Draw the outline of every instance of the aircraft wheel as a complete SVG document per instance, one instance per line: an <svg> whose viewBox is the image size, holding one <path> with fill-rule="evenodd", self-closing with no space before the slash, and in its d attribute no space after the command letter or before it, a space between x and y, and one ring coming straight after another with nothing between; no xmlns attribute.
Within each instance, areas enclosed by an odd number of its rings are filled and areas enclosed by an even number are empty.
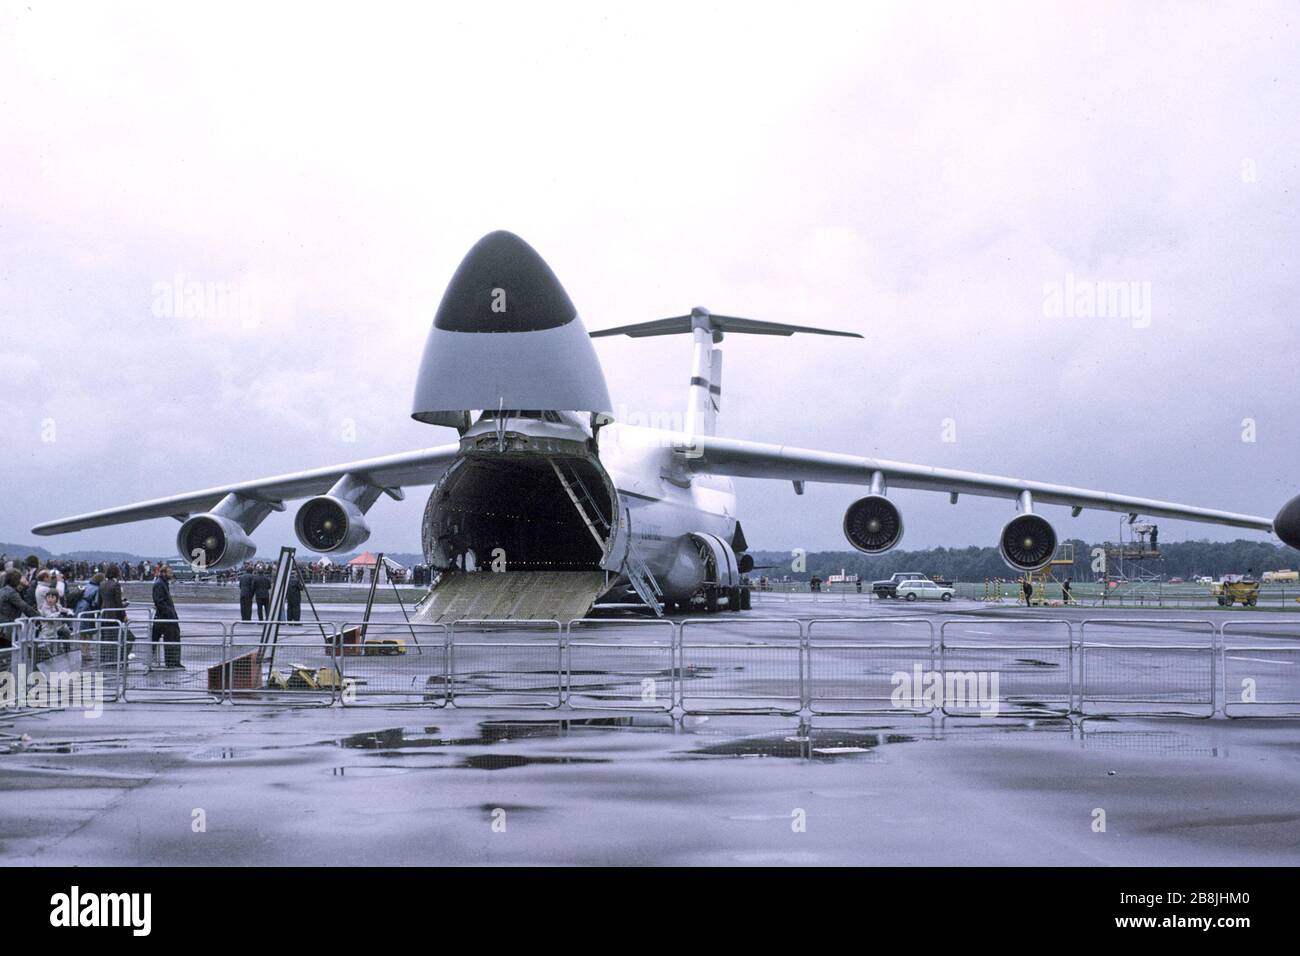
<svg viewBox="0 0 1300 956"><path fill-rule="evenodd" d="M741 602L740 606L742 610L751 610L751 592L750 588L741 588Z"/></svg>
<svg viewBox="0 0 1300 956"><path fill-rule="evenodd" d="M711 614L718 612L718 588L709 585L705 590L705 606L706 612Z"/></svg>
<svg viewBox="0 0 1300 956"><path fill-rule="evenodd" d="M740 612L742 605L741 593L743 589L739 587L733 587L728 589L728 610L735 612Z"/></svg>
<svg viewBox="0 0 1300 956"><path fill-rule="evenodd" d="M665 615L673 613L678 609L675 602L666 600L662 602L662 610Z"/></svg>

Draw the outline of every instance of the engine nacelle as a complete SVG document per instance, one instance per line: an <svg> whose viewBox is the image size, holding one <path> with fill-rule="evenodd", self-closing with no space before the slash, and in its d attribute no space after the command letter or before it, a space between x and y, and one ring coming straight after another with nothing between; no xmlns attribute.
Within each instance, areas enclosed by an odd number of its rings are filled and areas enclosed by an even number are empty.
<svg viewBox="0 0 1300 956"><path fill-rule="evenodd" d="M322 495L310 499L301 506L295 518L295 533L303 547L318 553L329 553L339 551L350 551L365 542L370 537L370 530L359 507L352 502L327 495Z"/></svg>
<svg viewBox="0 0 1300 956"><path fill-rule="evenodd" d="M305 502L294 519L294 531L303 547L321 554L328 554L332 551L349 551L364 543L370 535L370 529L360 508L349 501L322 494Z"/></svg>
<svg viewBox="0 0 1300 956"><path fill-rule="evenodd" d="M1002 531L999 540L999 550L1004 561L1012 568L1021 572L1036 571L1046 566L1051 560L1057 549L1057 536L1051 524L1039 515L1032 513L1023 513L1009 521Z"/></svg>
<svg viewBox="0 0 1300 956"><path fill-rule="evenodd" d="M198 570L223 570L235 567L256 555L256 547L240 525L227 517L210 513L202 513L189 517L181 526L177 535L177 549L180 556Z"/></svg>
<svg viewBox="0 0 1300 956"><path fill-rule="evenodd" d="M1274 531L1283 542L1294 548L1300 549L1300 496L1296 496L1280 509L1274 520Z"/></svg>
<svg viewBox="0 0 1300 956"><path fill-rule="evenodd" d="M843 523L844 535L857 550L870 554L884 553L895 547L901 540L903 533L903 522L898 508L883 495L873 494L855 501L846 511Z"/></svg>

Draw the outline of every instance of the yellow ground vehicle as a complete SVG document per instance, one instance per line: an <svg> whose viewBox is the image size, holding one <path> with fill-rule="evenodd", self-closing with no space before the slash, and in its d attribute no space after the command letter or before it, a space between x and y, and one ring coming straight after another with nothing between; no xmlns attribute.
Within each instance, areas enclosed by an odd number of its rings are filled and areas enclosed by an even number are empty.
<svg viewBox="0 0 1300 956"><path fill-rule="evenodd" d="M1238 602L1244 606L1256 606L1260 587L1259 582L1255 581L1225 579L1224 581L1215 583L1212 587L1212 594L1217 600L1218 605L1224 607L1231 607Z"/></svg>

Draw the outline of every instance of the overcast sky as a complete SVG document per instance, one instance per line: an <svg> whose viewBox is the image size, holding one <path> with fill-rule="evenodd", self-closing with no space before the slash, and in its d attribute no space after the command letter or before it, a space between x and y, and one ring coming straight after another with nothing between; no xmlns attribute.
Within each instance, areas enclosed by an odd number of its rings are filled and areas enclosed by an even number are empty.
<svg viewBox="0 0 1300 956"><path fill-rule="evenodd" d="M1270 516L1300 488L1297 301L1300 297L1300 8L1293 4L762 5L648 4L639 16L606 4L339 5L18 3L0 6L0 305L4 464L0 471L0 541L169 553L178 525L169 519L40 540L28 531L37 521L238 480L448 442L455 432L410 420L414 375L436 304L461 257L483 233L505 227L529 241L554 267L590 329L678 314L699 303L724 313L857 330L868 339L728 337L720 434L1066 483ZM741 517L753 547L844 548L840 525L854 490L739 482ZM616 407L677 412L686 404L689 339L600 340L597 344ZM908 528L903 546L994 544L1010 503L898 492ZM370 512L373 548L417 551L425 489L399 504L384 499ZM1138 283L1126 315L1061 314L1052 293L1094 282ZM221 313L192 315L163 301L177 280L234 286L246 299ZM1044 508L1064 536L1115 537L1119 516ZM292 540L292 506L255 533L263 555ZM1162 540L1252 533L1162 521Z"/></svg>

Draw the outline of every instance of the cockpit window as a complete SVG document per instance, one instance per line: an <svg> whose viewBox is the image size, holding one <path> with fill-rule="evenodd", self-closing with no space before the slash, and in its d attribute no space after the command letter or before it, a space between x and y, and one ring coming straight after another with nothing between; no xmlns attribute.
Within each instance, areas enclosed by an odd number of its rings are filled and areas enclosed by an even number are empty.
<svg viewBox="0 0 1300 956"><path fill-rule="evenodd" d="M561 419L559 413L553 410L485 410L480 417L480 421L490 421L495 420L500 416L504 416L508 419L526 419L543 420L550 423L561 424Z"/></svg>

